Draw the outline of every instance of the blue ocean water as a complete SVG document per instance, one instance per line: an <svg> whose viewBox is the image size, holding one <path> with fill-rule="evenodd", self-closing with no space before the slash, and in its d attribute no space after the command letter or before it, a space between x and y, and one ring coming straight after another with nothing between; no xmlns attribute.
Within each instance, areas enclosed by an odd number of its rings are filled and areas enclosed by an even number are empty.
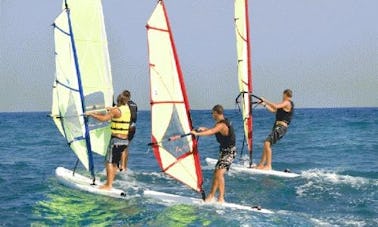
<svg viewBox="0 0 378 227"><path fill-rule="evenodd" d="M247 205L260 205L276 213L272 215L236 210L226 210L213 207L159 204L142 196L143 189L147 188L159 191L197 197L196 193L161 173L152 153L146 145L150 140L150 114L147 110L139 112L137 133L130 148L129 173L117 175L115 186L123 188L128 194L125 200L121 200L89 194L60 185L54 175L55 167L62 166L72 169L76 160L50 118L44 112L28 113L0 113L0 149L2 157L0 164L0 225L11 226L91 226L95 225L122 226L378 226L378 108L341 108L339 109L297 109L292 123L286 136L273 147L273 167L278 170L288 168L302 176L295 178L282 178L270 176L260 176L231 171L226 176L226 201ZM275 116L261 109L254 111L254 161L258 161L261 155L263 140L270 131ZM201 137L199 141L200 156L203 164L204 188L208 193L211 185L213 167L205 165L204 158L208 157L217 158L217 146L214 137ZM236 110L227 110L226 115L233 123L236 130L239 155L243 139L240 113ZM212 126L214 122L211 117L210 110L198 110L192 112L194 126ZM105 178L103 158L95 156L96 171L101 178Z"/></svg>

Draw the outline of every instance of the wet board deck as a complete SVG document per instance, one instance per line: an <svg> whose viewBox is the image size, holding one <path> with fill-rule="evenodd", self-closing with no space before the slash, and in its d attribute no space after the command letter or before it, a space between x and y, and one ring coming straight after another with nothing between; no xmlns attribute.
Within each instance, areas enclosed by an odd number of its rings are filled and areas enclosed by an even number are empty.
<svg viewBox="0 0 378 227"><path fill-rule="evenodd" d="M208 206L212 206L221 209L227 208L230 209L239 210L243 210L262 213L269 214L273 214L274 212L270 210L262 208L258 206L250 206L232 203L227 202L223 203L212 202L206 203L201 199L172 194L155 191L149 190L145 190L144 192L144 196L156 199L168 204L186 204L191 205Z"/></svg>
<svg viewBox="0 0 378 227"><path fill-rule="evenodd" d="M88 177L75 173L73 176L73 171L67 169L63 167L58 167L55 171L58 181L62 184L72 188L77 189L95 194L117 198L125 198L126 194L125 192L119 189L113 187L111 190L105 190L99 189L99 186L103 184L98 180L96 180L96 185L92 185L92 181L93 180Z"/></svg>
<svg viewBox="0 0 378 227"><path fill-rule="evenodd" d="M258 174L271 175L281 177L292 178L301 176L299 174L291 172L280 171L274 170L262 170L253 168L249 168L249 167L234 163L233 163L230 168L231 169L237 171L253 174ZM208 165L215 165L217 161L216 159L208 158L205 159L205 160Z"/></svg>

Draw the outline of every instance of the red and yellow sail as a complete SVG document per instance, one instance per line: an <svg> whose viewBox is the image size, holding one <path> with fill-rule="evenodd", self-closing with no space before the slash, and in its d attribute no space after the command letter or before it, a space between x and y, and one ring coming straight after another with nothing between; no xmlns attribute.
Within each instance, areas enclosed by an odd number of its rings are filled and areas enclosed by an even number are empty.
<svg viewBox="0 0 378 227"><path fill-rule="evenodd" d="M252 162L253 136L253 121L251 103L251 95L253 91L252 82L252 76L251 53L250 40L249 21L248 4L248 0L235 0L234 5L234 16L236 37L237 55L237 65L238 77L239 91L241 94L241 107L244 129L245 138L247 142L249 154L250 154L250 162Z"/></svg>
<svg viewBox="0 0 378 227"><path fill-rule="evenodd" d="M190 114L190 108L183 77L168 18L164 3L163 1L159 1L154 10L146 25L148 41L150 79L151 114L152 128L152 134L151 138L153 146L153 151L159 165L164 172L179 181L187 185L198 192L202 191L202 185L203 181L197 145L197 140L192 134L173 141L168 139L172 136L186 134L192 130L192 124Z"/></svg>

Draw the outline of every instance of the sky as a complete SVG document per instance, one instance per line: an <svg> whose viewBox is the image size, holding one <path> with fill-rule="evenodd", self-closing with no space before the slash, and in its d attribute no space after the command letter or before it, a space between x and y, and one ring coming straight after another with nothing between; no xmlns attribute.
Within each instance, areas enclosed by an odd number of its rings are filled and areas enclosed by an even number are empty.
<svg viewBox="0 0 378 227"><path fill-rule="evenodd" d="M249 0L254 93L275 102L281 101L282 91L287 88L292 88L296 106L301 108L320 107L378 107L378 0ZM166 5L184 76L190 103L192 109L210 109L216 104L221 104L226 108L235 108L234 100L238 92L236 68L236 51L233 18L233 0L165 0ZM53 30L51 25L61 10L62 0L0 0L0 112L49 111L51 107L51 96L55 70ZM156 0L103 0L103 6L115 94L125 89L130 90L140 109L150 110L147 40L145 25L156 4Z"/></svg>

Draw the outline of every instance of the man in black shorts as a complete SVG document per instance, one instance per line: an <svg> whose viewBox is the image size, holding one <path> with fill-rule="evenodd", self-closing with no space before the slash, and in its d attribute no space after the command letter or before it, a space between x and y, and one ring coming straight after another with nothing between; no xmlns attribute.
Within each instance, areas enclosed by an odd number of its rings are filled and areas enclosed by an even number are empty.
<svg viewBox="0 0 378 227"><path fill-rule="evenodd" d="M131 113L130 109L128 105L129 97L125 96L121 93L117 98L117 104L115 107L111 107L107 108L108 111L104 114L91 112L87 114L97 120L103 122L107 121L111 121L111 138L105 159L105 164L107 176L107 182L99 188L106 190L110 190L112 186L117 170L117 166L121 159L121 154L127 147L129 143L128 136L129 129L131 120Z"/></svg>
<svg viewBox="0 0 378 227"><path fill-rule="evenodd" d="M289 125L291 121L294 110L294 104L292 100L292 91L289 89L285 89L283 95L282 102L277 104L271 102L266 99L262 98L263 102L261 103L265 108L271 112L276 113L276 119L271 132L264 141L264 145L263 152L260 163L256 167L257 169L270 170L272 169L272 151L271 146L283 137L286 133Z"/></svg>
<svg viewBox="0 0 378 227"><path fill-rule="evenodd" d="M126 171L127 169L128 160L129 154L129 147L132 140L133 139L136 132L137 110L138 112L137 104L133 101L131 99L131 95L130 91L126 90L125 89L122 93L122 95L123 95L129 99L129 101L127 103L128 107L129 105L131 116L131 120L128 135L129 146L128 146L122 151L121 155L121 159L119 165L119 170L122 171Z"/></svg>
<svg viewBox="0 0 378 227"><path fill-rule="evenodd" d="M225 185L224 174L227 170L228 171L236 155L235 139L235 135L234 130L232 126L228 120L224 116L224 111L222 105L217 105L213 107L212 112L213 117L216 122L213 128L208 129L203 127L199 128L198 132L194 130L191 133L196 136L207 136L215 134L216 138L220 145L219 158L214 170L213 183L210 192L204 202L210 202L214 197L217 190L219 190L219 196L217 201L223 204L224 200Z"/></svg>

